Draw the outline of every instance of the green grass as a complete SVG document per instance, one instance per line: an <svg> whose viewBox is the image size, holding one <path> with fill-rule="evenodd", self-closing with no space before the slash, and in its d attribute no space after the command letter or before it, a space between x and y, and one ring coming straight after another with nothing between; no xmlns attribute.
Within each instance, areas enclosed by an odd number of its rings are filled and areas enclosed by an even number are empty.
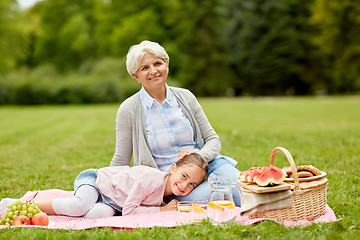
<svg viewBox="0 0 360 240"><path fill-rule="evenodd" d="M360 233L360 198L359 166L360 162L360 96L348 97L300 98L264 98L200 99L203 108L222 141L222 153L232 157L240 163L236 166L242 171L254 166L264 166L268 164L269 155L274 147L281 146L289 150L297 164L311 164L328 173L328 203L341 221L327 224L315 224L305 227L286 228L273 222L263 222L256 225L244 226L234 224L216 227L205 221L199 226L190 225L173 228L160 228L132 230L113 230L106 228L79 231L28 229L8 229L0 230L0 239L110 239L114 238L137 239L182 239L187 238L210 239L355 239ZM42 190L54 188L73 190L73 181L79 172L88 168L99 168L109 165L114 151L115 139L115 118L119 103L102 105L27 106L0 106L0 198L8 197L19 198L29 190ZM279 152L274 163L280 167L287 165L286 159Z"/></svg>

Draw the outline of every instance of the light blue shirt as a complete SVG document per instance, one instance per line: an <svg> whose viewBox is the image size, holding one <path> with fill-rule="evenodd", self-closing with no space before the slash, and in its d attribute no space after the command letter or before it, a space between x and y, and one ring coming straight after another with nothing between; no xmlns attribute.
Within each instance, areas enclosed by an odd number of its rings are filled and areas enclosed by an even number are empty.
<svg viewBox="0 0 360 240"><path fill-rule="evenodd" d="M144 110L146 125L146 132L150 149L156 163L161 171L169 171L171 164L177 162L176 158L179 151L186 148L190 148L197 152L200 150L196 147L196 143L193 138L194 135L192 126L181 110L180 106L171 90L167 86L166 95L166 99L160 104L146 92L146 91L143 87L140 91L140 97Z"/></svg>

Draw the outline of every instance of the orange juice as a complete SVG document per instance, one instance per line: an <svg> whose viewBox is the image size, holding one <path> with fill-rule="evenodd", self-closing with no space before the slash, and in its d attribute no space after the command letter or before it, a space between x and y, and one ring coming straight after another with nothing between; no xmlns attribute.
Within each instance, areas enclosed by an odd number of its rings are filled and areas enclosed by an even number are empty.
<svg viewBox="0 0 360 240"><path fill-rule="evenodd" d="M191 212L191 207L180 207L182 206L178 207L178 211L183 212Z"/></svg>
<svg viewBox="0 0 360 240"><path fill-rule="evenodd" d="M193 206L193 211L197 213L206 213L207 205L203 204L194 203Z"/></svg>
<svg viewBox="0 0 360 240"><path fill-rule="evenodd" d="M186 212L190 213L192 210L192 202L190 201L181 201L183 202L178 202L177 205L178 211L182 212Z"/></svg>

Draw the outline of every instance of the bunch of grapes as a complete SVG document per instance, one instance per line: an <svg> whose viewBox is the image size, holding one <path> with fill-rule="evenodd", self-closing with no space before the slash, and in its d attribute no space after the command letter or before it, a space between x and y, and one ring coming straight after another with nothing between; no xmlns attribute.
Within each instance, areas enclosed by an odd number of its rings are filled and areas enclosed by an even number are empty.
<svg viewBox="0 0 360 240"><path fill-rule="evenodd" d="M36 204L37 203L27 201L25 202L19 200L7 206L7 212L1 217L0 222L1 225L11 226L13 221L16 217L20 215L24 215L30 218L30 219L36 214L41 212L41 211Z"/></svg>

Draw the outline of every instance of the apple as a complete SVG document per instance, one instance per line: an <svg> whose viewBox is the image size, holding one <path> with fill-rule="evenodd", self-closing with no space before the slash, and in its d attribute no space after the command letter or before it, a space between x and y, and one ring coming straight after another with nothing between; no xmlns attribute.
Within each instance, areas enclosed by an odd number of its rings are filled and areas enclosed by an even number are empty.
<svg viewBox="0 0 360 240"><path fill-rule="evenodd" d="M41 212L36 214L32 217L31 221L33 225L48 226L49 224L49 218L47 214L43 212Z"/></svg>
<svg viewBox="0 0 360 240"><path fill-rule="evenodd" d="M16 217L13 221L12 226L30 225L31 225L31 221L29 217L28 219L28 217L23 215L20 215Z"/></svg>

